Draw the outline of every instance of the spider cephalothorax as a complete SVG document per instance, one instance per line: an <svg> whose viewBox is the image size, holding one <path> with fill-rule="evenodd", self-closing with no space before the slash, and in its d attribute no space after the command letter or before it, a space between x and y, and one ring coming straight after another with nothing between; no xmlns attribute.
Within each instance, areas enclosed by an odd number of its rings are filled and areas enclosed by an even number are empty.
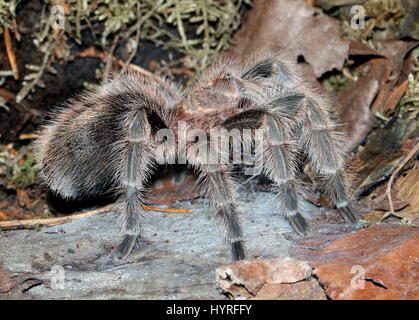
<svg viewBox="0 0 419 320"><path fill-rule="evenodd" d="M345 220L357 224L358 216L351 208L347 198L343 176L344 164L341 140L329 115L327 99L300 79L293 66L278 55L268 53L252 59L252 63L239 64L233 61L221 62L217 64L198 81L192 90L183 93L166 79L153 80L134 73L120 75L97 91L89 91L78 98L70 101L57 113L53 121L47 126L38 142L38 153L42 169L42 176L51 189L65 197L72 198L96 194L109 190L115 190L119 195L118 209L122 218L122 224L125 235L118 249L120 256L125 257L140 241L140 222L146 183L156 162L186 162L198 172L198 181L203 188L205 197L209 199L223 225L227 240L231 245L233 259L244 259L242 231L235 210L236 187L231 175L231 164L219 158L230 160L231 148L222 148L222 144L214 146L214 141L209 138L214 128L242 133L246 130L260 130L262 139L256 143L255 135L240 135L239 144L249 147L261 162L262 171L276 186L279 208L297 233L306 233L308 225L299 213L302 207L302 187L297 175L300 155L304 154L314 170L322 179L324 189ZM197 139L202 132L206 137Z"/></svg>

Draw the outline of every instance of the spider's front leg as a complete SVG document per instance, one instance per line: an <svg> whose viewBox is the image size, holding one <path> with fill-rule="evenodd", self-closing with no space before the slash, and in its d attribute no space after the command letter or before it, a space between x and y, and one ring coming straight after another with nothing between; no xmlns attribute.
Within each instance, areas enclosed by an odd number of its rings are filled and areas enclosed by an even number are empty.
<svg viewBox="0 0 419 320"><path fill-rule="evenodd" d="M144 191L144 185L151 171L154 159L151 135L151 128L145 108L140 108L132 110L126 114L125 125L125 141L123 141L124 147L120 152L120 166L117 171L119 175L121 188L120 190L119 209L122 219L122 226L125 234L123 240L118 248L118 254L119 258L123 258L130 254L134 248L138 246L140 242L141 224L140 226L142 201L141 196Z"/></svg>
<svg viewBox="0 0 419 320"><path fill-rule="evenodd" d="M236 186L231 176L227 165L220 163L220 151L217 147L211 146L211 143L204 140L204 147L208 151L208 157L200 155L197 150L203 150L201 146L197 144L189 147L187 153L188 163L199 171L198 181L205 197L215 209L215 214L221 221L227 242L231 244L231 255L233 260L241 260L245 259L245 252L243 247L242 230L236 213L235 202L237 197L236 190Z"/></svg>
<svg viewBox="0 0 419 320"><path fill-rule="evenodd" d="M232 179L226 168L219 166L203 165L200 169L199 180L204 190L206 198L210 200L212 205L215 207L215 214L221 221L227 241L231 244L231 255L233 260L241 260L245 259L245 254L243 246L242 231L237 215L235 206L236 192L236 187L232 180Z"/></svg>
<svg viewBox="0 0 419 320"><path fill-rule="evenodd" d="M329 117L326 107L326 102L318 97L309 95L306 101L305 120L300 141L310 160L313 169L322 177L324 190L339 211L344 220L355 225L359 225L360 216L353 210L349 202L344 180L344 154L342 146L342 136L336 131L334 122Z"/></svg>
<svg viewBox="0 0 419 320"><path fill-rule="evenodd" d="M289 223L298 234L305 234L308 230L308 225L304 218L300 213L302 201L302 190L296 175L295 155L294 150L296 149L290 137L286 123L278 116L269 113L265 115L264 124L266 127L266 141L264 141L263 155L264 171L270 180L274 182L277 188L277 192L281 209Z"/></svg>

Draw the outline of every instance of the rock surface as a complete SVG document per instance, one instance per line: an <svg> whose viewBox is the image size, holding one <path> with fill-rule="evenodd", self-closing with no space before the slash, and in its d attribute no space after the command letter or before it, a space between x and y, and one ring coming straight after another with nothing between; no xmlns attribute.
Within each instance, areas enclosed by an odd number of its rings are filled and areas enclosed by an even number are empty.
<svg viewBox="0 0 419 320"><path fill-rule="evenodd" d="M217 282L221 290L236 299L278 299L285 300L289 299L322 300L327 299L318 282L312 276L312 268L307 262L295 260L287 257L287 258L266 259L247 261L240 261L221 267L216 270Z"/></svg>
<svg viewBox="0 0 419 320"><path fill-rule="evenodd" d="M313 272L324 288L327 295L332 299L404 299L415 300L419 299L419 231L417 227L407 226L396 224L379 224L350 234L328 239L324 238L319 242L304 240L294 251L294 255L309 262L314 268Z"/></svg>
<svg viewBox="0 0 419 320"><path fill-rule="evenodd" d="M217 267L230 262L229 251L222 239L219 226L202 201L198 200L192 204L188 201L182 202L180 206L193 209L193 213L183 214L148 212L144 214L144 236L147 242L144 248L130 256L126 262L116 262L110 258L118 239L118 227L111 212L36 231L32 230L23 230L0 232L0 290L0 299L153 299L221 299L226 298L217 291L214 272ZM245 232L248 257L258 256L265 257L289 257L291 242L283 236L291 231L286 222L276 210L274 195L261 193L243 195L238 207ZM62 267L53 267L62 265L64 273L64 290L53 284ZM312 217L319 213L317 207L312 207L307 211Z"/></svg>
<svg viewBox="0 0 419 320"><path fill-rule="evenodd" d="M144 245L142 249L133 253L127 260L120 261L113 259L113 253L118 240L118 228L114 215L110 212L39 230L0 231L0 299L223 299L227 297L243 299L418 299L419 229L397 223L376 225L356 231L348 229L344 224L309 204L303 215L313 218L310 222L312 233L304 239L295 237L286 222L275 209L275 195L262 192L242 194L238 206L245 234L248 261L231 263L227 246L223 243L219 226L202 200L180 202L179 206L192 209L192 213L179 214L149 211L144 214Z"/></svg>

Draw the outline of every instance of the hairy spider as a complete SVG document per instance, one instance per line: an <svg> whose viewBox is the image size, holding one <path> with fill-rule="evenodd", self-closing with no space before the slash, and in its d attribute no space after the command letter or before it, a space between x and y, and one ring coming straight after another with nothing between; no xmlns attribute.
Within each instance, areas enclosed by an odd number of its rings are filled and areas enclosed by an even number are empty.
<svg viewBox="0 0 419 320"><path fill-rule="evenodd" d="M321 179L325 191L346 221L356 224L359 218L350 205L345 191L343 150L341 144L342 139L335 129L336 125L329 115L327 99L300 78L293 65L277 53L264 53L242 64L234 61L217 62L196 84L191 91L181 92L176 85L165 79L154 80L135 73L127 73L120 75L96 91L89 91L70 101L56 113L54 118L44 129L42 137L38 141L37 149L42 169L42 177L52 190L67 198L96 195L107 190L115 190L119 195L118 210L122 217L123 239L118 248L118 255L122 258L130 254L132 250L140 244L140 226L142 207L145 197L146 182L157 162L164 158L178 162L182 153L185 161L198 172L198 180L215 210L216 216L221 220L227 240L231 245L232 259L245 259L242 231L235 209L236 185L231 176L231 164L220 161L210 161L197 151L196 128L208 135L213 128L242 131L260 129L264 135L257 147L253 135L243 136L242 145L251 145L262 160L262 173L272 181L276 188L280 210L297 233L302 234L308 230L308 226L301 214L303 191L298 176L298 168L303 154ZM226 153L218 147L214 147L208 154L218 159ZM165 139L161 139L161 129L170 130ZM183 144L178 153L174 152L174 144ZM215 143L204 138L210 147ZM231 155L231 148L226 152Z"/></svg>

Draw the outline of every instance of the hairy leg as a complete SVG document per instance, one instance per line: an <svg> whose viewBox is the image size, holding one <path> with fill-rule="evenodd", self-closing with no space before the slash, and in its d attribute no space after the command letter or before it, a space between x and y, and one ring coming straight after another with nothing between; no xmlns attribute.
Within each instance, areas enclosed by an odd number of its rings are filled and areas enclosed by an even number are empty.
<svg viewBox="0 0 419 320"><path fill-rule="evenodd" d="M204 192L205 197L210 200L211 205L215 208L215 214L221 222L224 233L227 241L231 246L231 255L233 260L240 260L245 259L245 253L243 245L243 240L242 229L239 222L235 206L236 194L236 187L230 175L225 167L208 165L199 165L199 176L198 180Z"/></svg>
<svg viewBox="0 0 419 320"><path fill-rule="evenodd" d="M326 110L326 106L322 106L325 102L317 98L308 96L306 104L306 120L304 124L300 141L307 153L313 168L322 177L324 190L345 220L353 224L358 224L360 216L352 209L348 199L344 177L344 154L342 146L342 138L339 133L335 130L335 125L331 120Z"/></svg>
<svg viewBox="0 0 419 320"><path fill-rule="evenodd" d="M266 141L264 144L264 170L266 174L276 185L281 210L295 231L299 234L305 234L308 230L308 226L305 220L299 212L302 204L302 191L296 173L295 155L294 152L295 148L291 139L285 122L278 116L270 114L265 116L266 136Z"/></svg>
<svg viewBox="0 0 419 320"><path fill-rule="evenodd" d="M119 204L120 212L122 219L122 226L125 234L123 240L118 248L118 254L121 259L130 254L133 249L139 244L140 239L141 227L140 223L141 219L142 204L141 195L144 189L144 184L152 168L153 154L152 148L150 140L151 134L151 128L147 118L146 110L142 109L138 109L130 112L126 115L125 128L124 127L126 140L123 142L125 146L121 153L121 164L118 169L119 173L121 186Z"/></svg>

